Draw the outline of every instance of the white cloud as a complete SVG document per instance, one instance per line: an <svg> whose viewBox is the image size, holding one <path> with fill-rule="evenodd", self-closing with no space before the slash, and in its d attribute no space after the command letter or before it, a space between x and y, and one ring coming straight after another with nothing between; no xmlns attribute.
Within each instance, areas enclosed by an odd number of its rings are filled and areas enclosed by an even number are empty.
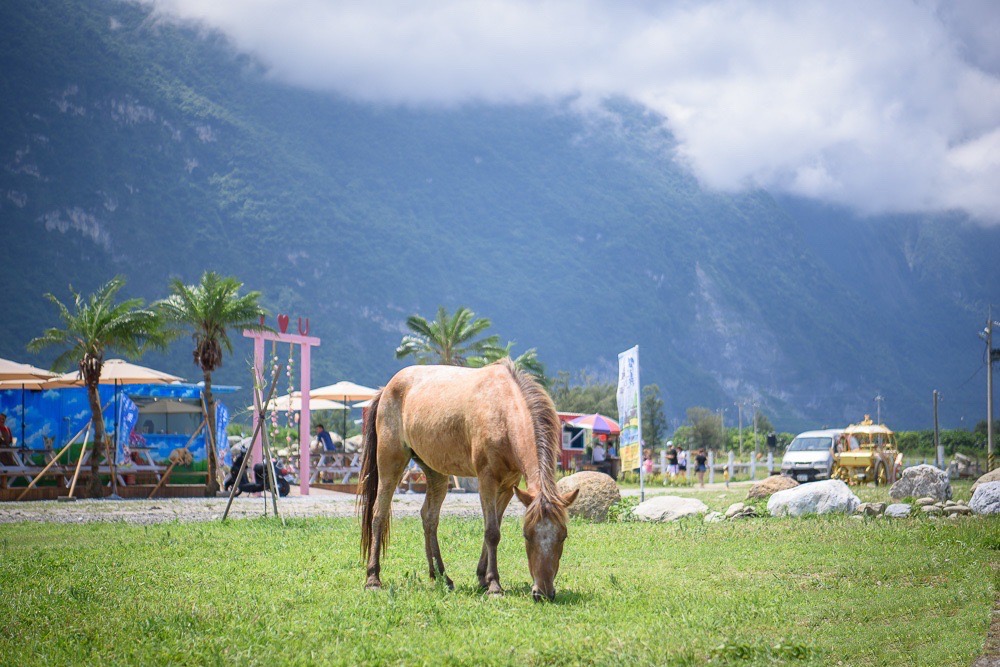
<svg viewBox="0 0 1000 667"><path fill-rule="evenodd" d="M732 190L760 186L846 204L864 212L961 209L982 220L1000 222L1000 168L996 160L1000 116L1000 4L984 0L939 4L930 1L836 2L718 0L702 2L616 2L596 0L453 0L444 2L280 0L150 0L161 16L192 20L225 33L239 50L254 54L275 78L297 85L336 92L362 101L444 107L472 102L502 104L625 97L663 114L678 143L676 155L709 187Z"/></svg>

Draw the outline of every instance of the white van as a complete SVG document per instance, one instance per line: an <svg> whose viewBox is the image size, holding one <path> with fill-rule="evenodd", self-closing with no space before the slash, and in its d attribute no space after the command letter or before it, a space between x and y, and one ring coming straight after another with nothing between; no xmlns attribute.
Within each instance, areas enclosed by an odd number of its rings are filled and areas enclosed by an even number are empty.
<svg viewBox="0 0 1000 667"><path fill-rule="evenodd" d="M807 431L796 436L786 449L781 465L781 473L801 482L807 482L830 478L832 470L834 448L843 441L843 429L828 429L826 430Z"/></svg>

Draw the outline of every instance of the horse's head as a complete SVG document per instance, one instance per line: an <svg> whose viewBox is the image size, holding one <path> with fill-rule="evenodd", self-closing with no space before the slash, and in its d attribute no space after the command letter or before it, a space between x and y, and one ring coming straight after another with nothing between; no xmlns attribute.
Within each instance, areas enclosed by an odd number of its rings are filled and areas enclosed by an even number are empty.
<svg viewBox="0 0 1000 667"><path fill-rule="evenodd" d="M579 489L549 499L542 494L535 495L515 487L515 491L519 499L527 509L525 516L523 533L525 538L529 567L533 582L532 595L536 602L546 598L553 601L555 595L554 581L558 571L564 543L567 536L567 509L576 499Z"/></svg>

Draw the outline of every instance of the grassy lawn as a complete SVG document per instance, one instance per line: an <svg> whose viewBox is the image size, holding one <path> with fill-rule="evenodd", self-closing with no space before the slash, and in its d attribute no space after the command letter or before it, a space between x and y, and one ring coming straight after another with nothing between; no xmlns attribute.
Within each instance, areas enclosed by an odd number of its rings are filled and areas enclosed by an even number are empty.
<svg viewBox="0 0 1000 667"><path fill-rule="evenodd" d="M623 664L664 664L969 665L981 651L1000 581L1000 520L975 518L952 522L919 518L895 521L816 517L804 519L762 519L718 524L572 523L560 575L556 604L533 604L518 518L507 518L500 547L501 575L509 593L502 599L485 599L473 585L482 535L481 521L452 518L442 521L440 543L457 589L451 593L427 579L419 520L397 519L388 557L383 562L383 592L364 592L356 522L345 519L301 519L284 527L270 519L207 524L164 524L146 527L104 523L82 525L26 524L0 525L0 664ZM701 495L714 510L746 493Z"/></svg>

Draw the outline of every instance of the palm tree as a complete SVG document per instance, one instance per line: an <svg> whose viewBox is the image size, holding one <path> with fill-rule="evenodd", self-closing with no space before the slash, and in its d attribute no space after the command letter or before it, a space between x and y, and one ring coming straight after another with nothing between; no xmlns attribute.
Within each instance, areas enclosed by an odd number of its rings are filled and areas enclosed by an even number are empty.
<svg viewBox="0 0 1000 667"><path fill-rule="evenodd" d="M110 443L106 443L106 434L98 388L106 352L115 350L135 359L150 347L164 348L172 335L163 328L161 319L155 311L144 307L143 299L130 299L115 304L115 296L125 283L123 277L116 277L105 284L87 298L70 289L74 298L73 311L50 293L45 296L58 307L62 328L49 328L39 337L29 342L28 349L32 351L55 345L68 347L53 363L53 369L65 370L75 361L87 390L95 435L94 454L91 459L91 477L87 493L92 497L102 497L102 486L98 475L100 457L98 453L103 451L107 460L111 460Z"/></svg>
<svg viewBox="0 0 1000 667"><path fill-rule="evenodd" d="M407 318L406 325L414 333L404 336L395 353L397 360L412 355L419 364L434 363L465 366L471 357L482 356L499 347L499 336L493 335L477 340L473 340L491 326L491 321L487 318L476 318L474 313L466 307L460 307L450 317L443 306L438 309L436 320L429 321L418 315L412 315Z"/></svg>
<svg viewBox="0 0 1000 667"><path fill-rule="evenodd" d="M549 381L545 374L544 364L538 358L536 348L530 348L520 355L513 359L514 365L520 369L535 377L544 387L548 388ZM512 356L513 341L509 341L505 347L491 346L480 356L470 358L468 365L472 367L481 367L497 361L503 358Z"/></svg>
<svg viewBox="0 0 1000 667"><path fill-rule="evenodd" d="M239 291L243 284L233 277L223 277L214 272L205 272L198 285L186 285L177 278L169 283L170 296L156 304L168 322L191 328L195 346L193 352L194 363L203 371L205 404L209 437L205 441L210 444L216 432L215 403L212 391L212 372L222 365L224 351L232 353L233 349L228 333L230 329L266 330L260 321L267 313L259 304L261 293L254 290L240 296ZM216 451L208 445L208 476L205 495L214 496L218 490Z"/></svg>

